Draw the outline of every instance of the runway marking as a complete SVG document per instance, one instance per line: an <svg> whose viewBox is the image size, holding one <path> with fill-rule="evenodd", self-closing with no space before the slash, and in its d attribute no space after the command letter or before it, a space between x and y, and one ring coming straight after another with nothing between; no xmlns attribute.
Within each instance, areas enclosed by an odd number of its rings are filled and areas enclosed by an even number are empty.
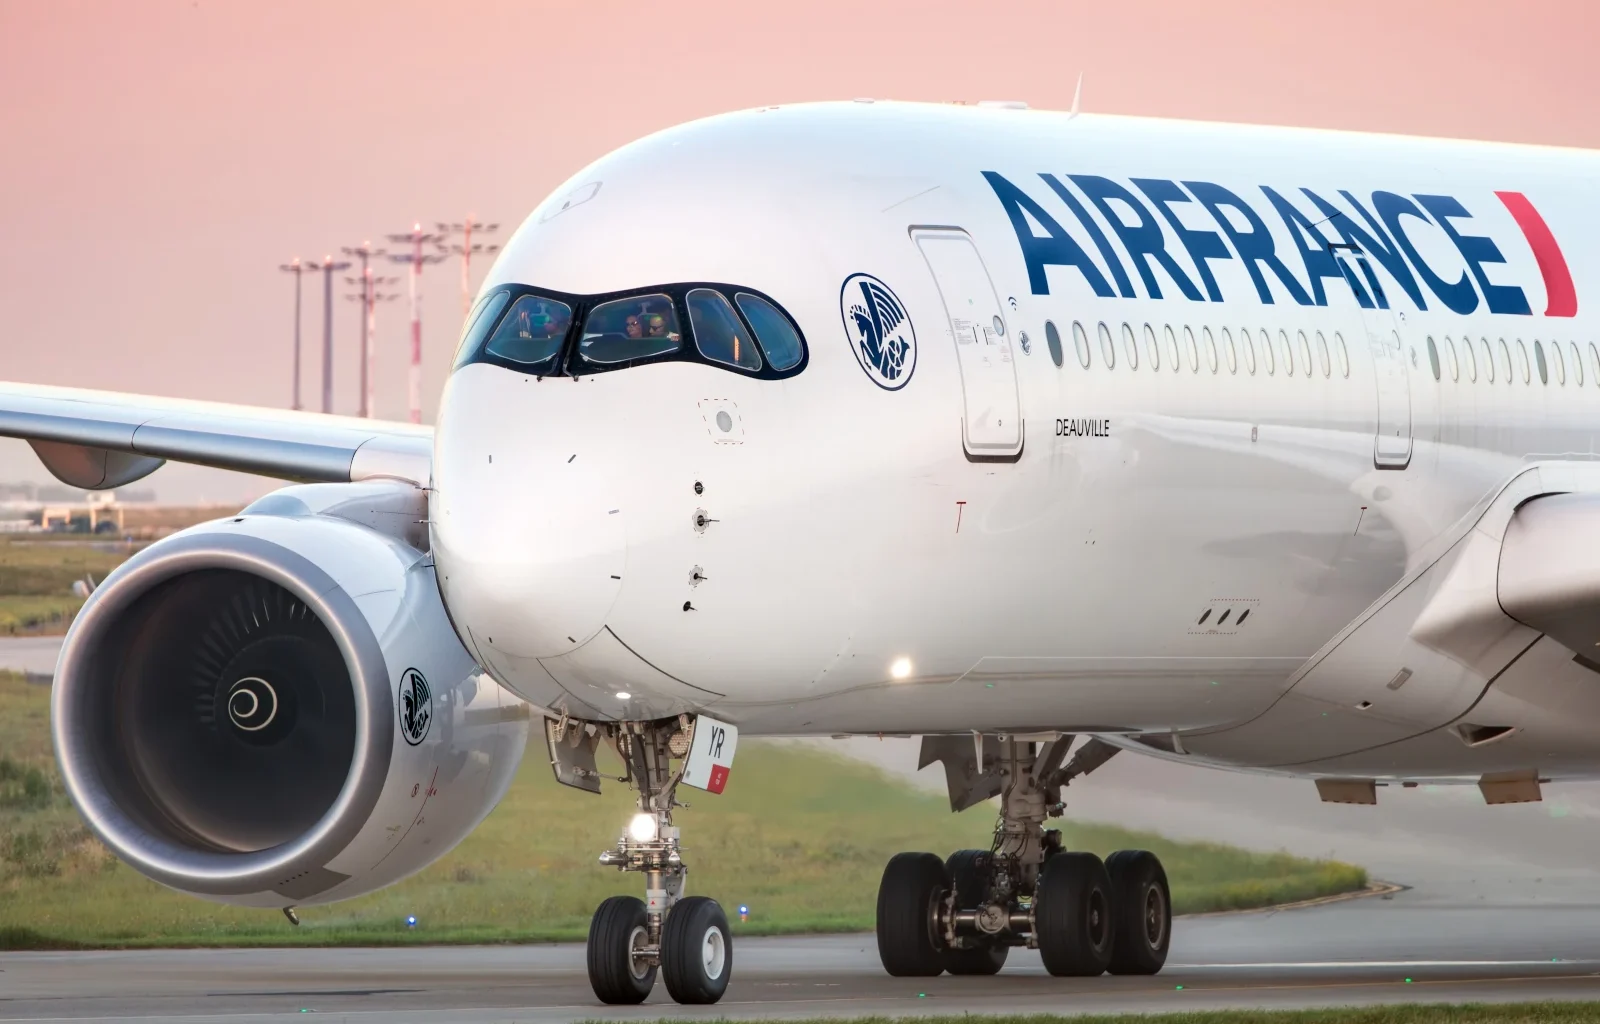
<svg viewBox="0 0 1600 1024"><path fill-rule="evenodd" d="M1595 960L1562 958L1541 960L1413 960L1357 961L1277 962L1242 963L1167 963L1166 968L1227 969L1285 969L1308 968L1406 968L1429 967L1524 967L1554 964L1563 965L1592 964L1600 962Z"/></svg>
<svg viewBox="0 0 1600 1024"><path fill-rule="evenodd" d="M1559 975L1520 975L1474 978L1449 978L1414 980L1410 981L1382 980L1261 985L1225 986L1184 986L1183 991L1211 993L1312 990L1363 987L1408 987L1466 985L1471 984L1524 982L1600 981L1600 973Z"/></svg>

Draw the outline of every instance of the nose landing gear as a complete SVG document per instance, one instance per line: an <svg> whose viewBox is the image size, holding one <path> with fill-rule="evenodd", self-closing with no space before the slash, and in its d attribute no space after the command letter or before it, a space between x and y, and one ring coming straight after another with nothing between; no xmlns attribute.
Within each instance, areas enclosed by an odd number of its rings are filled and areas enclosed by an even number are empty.
<svg viewBox="0 0 1600 1024"><path fill-rule="evenodd" d="M1073 736L1057 738L1040 751L1035 743L1012 738L976 737L968 750L966 737L926 737L921 764L944 761L953 810L961 810L999 794L1002 808L990 851L960 850L945 861L926 853L898 853L886 866L878 896L877 931L880 958L886 971L893 976L977 975L998 973L1013 945L1038 949L1045 967L1052 975L1156 974L1165 963L1171 928L1170 895L1164 871L1157 857L1146 851L1118 851L1103 862L1093 853L1063 851L1059 831L1043 829L1045 818L1064 812L1060 791L1072 778L1091 772L1118 751L1093 739L1066 762Z"/></svg>
<svg viewBox="0 0 1600 1024"><path fill-rule="evenodd" d="M712 1004L722 997L732 972L732 943L727 918L717 902L704 896L682 896L688 868L681 857L680 830L671 823L677 788L687 768L696 723L678 719L618 724L607 730L628 770L624 779L638 790L638 811L614 848L601 852L599 863L645 876L646 900L618 895L603 901L592 919L587 942L587 966L592 989L603 1003L638 1004L648 996L659 972L673 1000L686 1004ZM578 778L593 777L591 744L587 764L574 769ZM673 758L683 760L674 770Z"/></svg>

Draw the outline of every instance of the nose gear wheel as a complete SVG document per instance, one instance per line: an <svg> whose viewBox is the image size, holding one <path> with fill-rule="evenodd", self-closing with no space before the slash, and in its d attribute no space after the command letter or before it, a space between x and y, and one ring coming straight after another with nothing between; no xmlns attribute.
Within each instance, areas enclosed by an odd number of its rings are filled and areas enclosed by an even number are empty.
<svg viewBox="0 0 1600 1024"><path fill-rule="evenodd" d="M687 718L656 721L613 723L604 732L627 768L623 780L638 790L637 815L614 847L601 853L600 864L645 875L646 900L624 896L610 897L599 906L592 920L587 943L588 974L595 996L607 1004L636 1004L646 999L659 972L672 998L682 1004L713 1004L723 996L732 973L733 953L727 918L719 904L706 896L683 896L687 873L680 845L680 830L672 824L672 810L681 805L675 795L685 767L672 761L689 753L692 726Z"/></svg>

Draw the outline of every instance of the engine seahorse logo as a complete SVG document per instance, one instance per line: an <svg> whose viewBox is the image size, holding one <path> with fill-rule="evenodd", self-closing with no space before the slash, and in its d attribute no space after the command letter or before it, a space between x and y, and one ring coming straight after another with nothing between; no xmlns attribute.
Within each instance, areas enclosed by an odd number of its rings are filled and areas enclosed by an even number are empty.
<svg viewBox="0 0 1600 1024"><path fill-rule="evenodd" d="M401 732L409 745L419 745L428 734L433 714L433 705L431 691L422 673L412 667L403 674L398 690L397 707Z"/></svg>
<svg viewBox="0 0 1600 1024"><path fill-rule="evenodd" d="M847 278L841 290L840 300L841 316L858 362L873 381L887 390L897 390L905 385L913 372L916 356L915 334L904 305L885 283L869 274L857 273Z"/></svg>

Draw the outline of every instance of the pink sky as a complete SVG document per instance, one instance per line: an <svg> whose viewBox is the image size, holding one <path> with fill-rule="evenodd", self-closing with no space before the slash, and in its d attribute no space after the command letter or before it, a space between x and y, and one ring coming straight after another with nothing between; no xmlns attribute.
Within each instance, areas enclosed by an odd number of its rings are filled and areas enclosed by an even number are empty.
<svg viewBox="0 0 1600 1024"><path fill-rule="evenodd" d="M1066 108L1082 70L1085 110L1600 146L1600 63L1593 54L1600 8L1575 0L1536 3L1211 0L1203 3L677 2L281 2L0 0L0 186L5 244L0 247L0 378L287 406L290 392L291 281L274 268L295 254L309 259L421 222L476 216L513 227L551 188L588 161L651 130L711 113L769 103L862 96L929 100L1024 99L1037 107ZM425 417L431 415L459 324L458 272L452 264L430 269L425 288ZM404 301L383 307L379 325L378 414L402 418L406 399ZM263 489L243 478L169 467L151 480L165 497L235 497ZM357 305L336 301L336 412L357 406ZM306 400L318 400L320 293L308 291ZM0 479L45 478L22 444L1 442Z"/></svg>

